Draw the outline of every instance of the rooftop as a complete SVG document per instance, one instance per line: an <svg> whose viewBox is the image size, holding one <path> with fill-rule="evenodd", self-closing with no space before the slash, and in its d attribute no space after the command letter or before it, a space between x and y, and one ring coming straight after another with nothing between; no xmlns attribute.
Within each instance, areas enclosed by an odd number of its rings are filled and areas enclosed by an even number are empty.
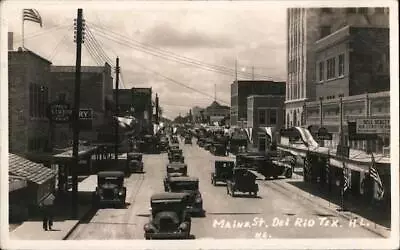
<svg viewBox="0 0 400 250"><path fill-rule="evenodd" d="M20 55L24 54L28 54L33 56L50 64L52 64L52 62L37 54L30 50L25 48L24 50L8 51L9 54ZM21 49L20 47L19 49Z"/></svg>
<svg viewBox="0 0 400 250"><path fill-rule="evenodd" d="M56 171L53 170L46 167L42 164L36 163L28 160L20 156L10 153L9 154L9 175L16 176L24 178L28 181L33 182L37 184L41 184L52 178L56 175Z"/></svg>

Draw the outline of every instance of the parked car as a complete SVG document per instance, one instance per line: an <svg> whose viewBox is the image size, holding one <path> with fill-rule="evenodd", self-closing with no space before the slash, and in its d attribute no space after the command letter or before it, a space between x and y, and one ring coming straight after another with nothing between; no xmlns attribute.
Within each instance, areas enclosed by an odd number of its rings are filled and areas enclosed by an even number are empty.
<svg viewBox="0 0 400 250"><path fill-rule="evenodd" d="M210 152L215 155L218 156L224 156L228 155L228 154L225 144L217 143L215 143L211 148Z"/></svg>
<svg viewBox="0 0 400 250"><path fill-rule="evenodd" d="M169 161L170 163L175 162L179 162L184 163L184 156L181 154L177 153L173 153L169 158Z"/></svg>
<svg viewBox="0 0 400 250"><path fill-rule="evenodd" d="M173 154L176 154L183 155L183 153L182 149L177 148L173 148L169 150L168 153L168 158L172 157Z"/></svg>
<svg viewBox="0 0 400 250"><path fill-rule="evenodd" d="M215 161L215 171L211 173L211 182L215 187L217 184L217 182L222 182L226 183L227 179L229 179L232 177L233 173L233 169L235 165L236 164L232 161Z"/></svg>
<svg viewBox="0 0 400 250"><path fill-rule="evenodd" d="M203 208L203 200L201 194L199 190L199 180L197 177L182 176L178 177L170 177L169 179L168 192L183 192L189 194L189 198L188 203L189 201L188 209L191 214L194 215L204 216L205 212Z"/></svg>
<svg viewBox="0 0 400 250"><path fill-rule="evenodd" d="M191 221L191 217L187 210L188 199L189 195L185 193L159 193L152 195L150 200L151 206L150 210L151 212L150 221L144 225L144 236L146 240L155 239L190 239Z"/></svg>
<svg viewBox="0 0 400 250"><path fill-rule="evenodd" d="M117 205L124 206L126 197L126 187L124 187L124 173L121 171L102 171L97 173L97 186L95 191L93 195L95 205L98 206L106 204L111 205Z"/></svg>
<svg viewBox="0 0 400 250"><path fill-rule="evenodd" d="M143 140L140 145L140 148L141 152L148 153L160 153L160 146L159 139L157 136L151 135L144 135Z"/></svg>
<svg viewBox="0 0 400 250"><path fill-rule="evenodd" d="M257 197L257 194L259 190L258 184L256 182L256 175L254 174L249 170L245 168L236 168L233 170L233 174L231 178L227 180L227 194L232 195L230 196L235 197L236 192L249 193L249 195L254 195L252 196Z"/></svg>
<svg viewBox="0 0 400 250"><path fill-rule="evenodd" d="M143 156L141 153L131 152L127 154L127 160L128 168L130 172L143 172L144 165L143 162Z"/></svg>
<svg viewBox="0 0 400 250"><path fill-rule="evenodd" d="M205 139L201 137L199 137L199 139L197 141L198 146L200 147L204 147Z"/></svg>
<svg viewBox="0 0 400 250"><path fill-rule="evenodd" d="M167 137L163 136L160 139L160 145L159 143L160 149L160 150L166 152L164 151L168 151L169 145L169 143Z"/></svg>

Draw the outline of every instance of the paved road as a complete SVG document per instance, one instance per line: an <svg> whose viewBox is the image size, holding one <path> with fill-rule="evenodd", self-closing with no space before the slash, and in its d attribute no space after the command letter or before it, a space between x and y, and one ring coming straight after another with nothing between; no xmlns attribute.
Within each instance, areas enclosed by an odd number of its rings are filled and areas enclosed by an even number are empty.
<svg viewBox="0 0 400 250"><path fill-rule="evenodd" d="M214 187L210 181L210 174L213 169L214 160L222 157L216 157L196 145L185 145L181 144L188 167L188 175L199 177L206 215L204 218L192 218L192 234L197 238L227 238L231 239L238 238L339 238L377 237L377 235L359 226L350 226L348 221L302 198L292 191L286 188L288 184L285 179L273 180L258 180L260 190L257 198L243 197L231 197L227 195L225 186ZM143 239L143 225L149 221L148 212L150 196L154 193L163 191L162 179L165 173L165 166L167 162L167 155L144 155L145 174L134 174L125 180L128 189L127 200L130 204L126 209L99 209L90 222L81 224L77 228L68 239L98 240L103 239Z"/></svg>

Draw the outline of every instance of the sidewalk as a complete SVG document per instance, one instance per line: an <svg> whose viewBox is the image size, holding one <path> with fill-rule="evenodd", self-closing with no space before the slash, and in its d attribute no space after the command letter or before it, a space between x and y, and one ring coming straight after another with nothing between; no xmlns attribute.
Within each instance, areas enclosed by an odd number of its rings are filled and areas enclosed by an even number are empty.
<svg viewBox="0 0 400 250"><path fill-rule="evenodd" d="M83 218L92 211L91 198L92 192L94 191L97 184L97 179L96 175L90 175L78 184L78 198L79 202L78 215L77 219L71 218L71 206L60 204L55 207L53 227L53 231L43 231L42 222L41 218L31 218L23 223L12 231L9 233L10 240L64 240L72 232Z"/></svg>
<svg viewBox="0 0 400 250"><path fill-rule="evenodd" d="M303 182L301 177L294 175L292 180L285 183L286 184L277 182L277 184L291 193L294 193L311 202L329 211L350 221L355 219L358 221L363 220L363 227L368 230L385 237L390 237L390 222L391 224L390 216L385 216L388 212L377 211L380 208L368 206L362 202L350 198L345 202L347 211L340 211L340 198L334 194L330 195L326 192L317 189L318 185Z"/></svg>

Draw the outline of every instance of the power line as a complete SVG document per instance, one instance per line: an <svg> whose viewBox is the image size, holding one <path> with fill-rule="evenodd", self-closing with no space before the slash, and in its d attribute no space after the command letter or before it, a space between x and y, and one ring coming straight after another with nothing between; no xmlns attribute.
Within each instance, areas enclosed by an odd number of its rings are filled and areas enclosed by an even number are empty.
<svg viewBox="0 0 400 250"><path fill-rule="evenodd" d="M135 62L132 62L136 65L150 72L168 80L184 87L194 91L210 98L214 99L214 96L198 90L180 82L173 79L169 77L165 76L158 72L147 68L142 65ZM222 100L217 100L219 101L228 105L229 105L228 102L226 102ZM121 43L120 41L112 39L108 39L118 43ZM122 43L124 45L130 47L130 45L128 44Z"/></svg>
<svg viewBox="0 0 400 250"><path fill-rule="evenodd" d="M37 32L31 33L27 35L24 36L24 40L31 39L45 34L49 32L54 32L56 30L66 28L71 28L74 26L70 24L66 24L68 25L61 25L55 26L46 30L46 31L41 32ZM15 42L21 42L22 40L22 35L20 39L16 39Z"/></svg>
<svg viewBox="0 0 400 250"><path fill-rule="evenodd" d="M198 60L193 59L183 56L177 55L171 52L154 47L154 46L136 41L133 39L117 33L100 28L95 24L91 24L95 30L103 34L103 36L110 36L105 38L111 37L132 45L136 49L149 54L160 57L164 59L172 60L180 63L187 64L191 66L197 66L203 69L231 76L235 75L234 74L234 70L230 68L224 66L220 66L202 62ZM241 73L240 72L241 76L251 77L253 75L250 73ZM268 76L258 74L256 75L268 78Z"/></svg>
<svg viewBox="0 0 400 250"><path fill-rule="evenodd" d="M61 38L54 49L50 55L50 57L49 61L52 61L58 52L58 50L57 50L59 46L63 43L65 43L66 39L69 34L67 33L68 34L63 35L65 36ZM68 32L72 29L72 26L68 28L67 31Z"/></svg>

